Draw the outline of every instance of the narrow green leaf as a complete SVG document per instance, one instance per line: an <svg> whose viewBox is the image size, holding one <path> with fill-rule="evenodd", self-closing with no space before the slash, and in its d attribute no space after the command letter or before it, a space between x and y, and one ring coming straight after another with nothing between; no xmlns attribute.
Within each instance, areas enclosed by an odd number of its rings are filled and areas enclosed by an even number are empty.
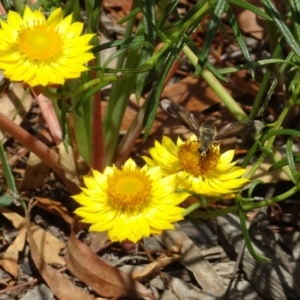
<svg viewBox="0 0 300 300"><path fill-rule="evenodd" d="M154 45L156 37L155 26L155 1L143 0L139 0L138 3L144 15L143 20L145 41L147 41L150 45ZM136 77L136 88L135 92L136 96L136 101L139 103L140 98L144 88L147 75L146 73L139 73ZM149 58L150 58L153 53L153 47L143 46L140 53L139 58L139 64L143 64Z"/></svg>
<svg viewBox="0 0 300 300"><path fill-rule="evenodd" d="M86 10L88 14L87 20L87 24L88 32L98 33L99 32L98 27L99 29L99 19L101 14L102 2L104 1L100 0L97 1L93 0L87 0L85 1L86 5Z"/></svg>
<svg viewBox="0 0 300 300"><path fill-rule="evenodd" d="M251 112L249 116L250 119L253 119L256 115L261 106L261 103L264 96L265 98L266 91L269 84L273 68L273 66L269 66L266 70L265 75L264 73L263 79L260 85L260 87L253 104ZM275 59L280 57L279 56L281 55L282 51L281 43L279 42L275 48L271 58Z"/></svg>
<svg viewBox="0 0 300 300"><path fill-rule="evenodd" d="M247 227L246 220L242 206L241 201L237 201L238 211L238 213L240 221L241 228L246 246L249 252L255 260L259 261L257 262L265 263L270 261L270 259L259 253L255 251L255 250L251 242L249 234Z"/></svg>
<svg viewBox="0 0 300 300"><path fill-rule="evenodd" d="M75 111L78 116L83 117L82 112L81 114L80 108L85 102L89 101L90 97L92 97L95 93L100 91L103 88L109 84L109 82L102 82L100 83L94 87L90 89L85 91L84 95L81 98L80 96L80 100L76 102L75 107Z"/></svg>
<svg viewBox="0 0 300 300"><path fill-rule="evenodd" d="M165 62L162 68L162 73L160 74L158 82L154 86L149 97L146 109L144 123L143 121L143 126L145 126L144 137L145 140L147 138L149 134L156 115L157 106L158 106L161 94L164 86L164 82L173 63L182 47L183 43L183 39L182 39L177 42L177 45L174 45L174 48L171 54L167 57Z"/></svg>
<svg viewBox="0 0 300 300"><path fill-rule="evenodd" d="M12 198L8 195L2 195L4 196L0 196L0 207L6 207L12 204L13 203Z"/></svg>
<svg viewBox="0 0 300 300"><path fill-rule="evenodd" d="M276 162L269 167L268 172L275 171L273 170L279 169L283 167L288 165L288 163L287 158L284 158ZM293 160L295 163L299 163L300 161L300 153L298 154L294 156L293 155Z"/></svg>
<svg viewBox="0 0 300 300"><path fill-rule="evenodd" d="M196 77L200 76L203 69L205 67L217 78L222 81L227 81L226 78L222 76L216 68L206 59L202 56L202 53L196 46L188 37L184 36L184 41L187 46L194 52L196 56L200 58L196 67L195 74L194 73L195 77Z"/></svg>
<svg viewBox="0 0 300 300"><path fill-rule="evenodd" d="M300 137L300 131L295 130L291 129L278 129L280 130L276 130L266 133L263 137L261 141L262 144L264 144L267 140L273 136L285 135L289 135L293 137Z"/></svg>
<svg viewBox="0 0 300 300"><path fill-rule="evenodd" d="M252 61L251 56L248 50L248 47L245 42L242 34L237 23L235 16L232 11L229 5L226 6L226 11L227 17L233 31L235 39L239 45L240 48L247 62L248 70L249 71L252 78L254 79L255 76L254 71L254 65Z"/></svg>
<svg viewBox="0 0 300 300"><path fill-rule="evenodd" d="M150 71L153 66L150 64L144 64L142 65L137 67L133 69L125 69L127 68L121 69L115 68L113 69L109 68L105 68L104 71L104 73L116 74L120 74L122 78L123 75L133 75L138 74L142 72L145 72ZM96 70L98 69L94 68L92 68ZM101 68L102 70L102 67Z"/></svg>
<svg viewBox="0 0 300 300"><path fill-rule="evenodd" d="M170 15L174 13L174 16L177 12L177 8L179 1L180 0L172 0L168 1L162 1L160 4L160 11L164 12L164 13L158 25L158 29L162 29L166 21L169 19ZM162 6L165 5L165 7Z"/></svg>
<svg viewBox="0 0 300 300"><path fill-rule="evenodd" d="M137 14L141 11L140 8L141 7L137 7L135 8L128 13L127 15L117 22L117 24L122 24L126 22L130 19L135 18Z"/></svg>
<svg viewBox="0 0 300 300"><path fill-rule="evenodd" d="M202 58L200 58L200 59L204 58L206 61L209 54L211 46L215 38L215 34L217 30L218 30L222 15L224 12L225 7L228 1L224 0L218 0L216 4L214 11L211 13L211 17L208 24L207 29L207 33L205 37L202 49Z"/></svg>
<svg viewBox="0 0 300 300"><path fill-rule="evenodd" d="M196 2L194 6L191 7L191 9L189 9L183 18L178 22L176 22L172 24L172 28L179 28L186 27L183 25L191 19L194 19L194 17L197 13L197 12L201 10L201 8L207 4L207 0L200 0ZM217 2L217 0L215 0L209 2L210 8L212 9ZM194 20L198 22L200 20Z"/></svg>
<svg viewBox="0 0 300 300"><path fill-rule="evenodd" d="M116 51L108 57L102 65L103 71L111 61L122 53L123 53L129 50L129 49L133 49L139 47L140 47L141 44L139 43L134 43L136 44L131 44L125 45L120 49Z"/></svg>
<svg viewBox="0 0 300 300"><path fill-rule="evenodd" d="M272 0L262 0L263 5L264 3L265 9L268 13L273 19L273 20L276 24L280 32L281 32L285 39L287 43L290 47L295 53L298 57L300 60L300 48L298 44L293 35L287 26L281 15L276 8Z"/></svg>
<svg viewBox="0 0 300 300"><path fill-rule="evenodd" d="M259 109L258 115L261 115L268 105L272 95L273 95L275 89L282 75L286 70L289 65L289 63L293 63L291 64L294 65L294 63L290 61L293 59L295 53L292 50L287 57L286 56L285 62L281 65L279 69L276 73L276 75L272 82L270 87L269 88L266 97L265 95L265 99L261 106L260 111Z"/></svg>
<svg viewBox="0 0 300 300"><path fill-rule="evenodd" d="M244 168L249 165L251 159L252 159L256 152L258 148L259 144L259 143L257 140L252 146L248 152L246 156L243 161L242 166Z"/></svg>
<svg viewBox="0 0 300 300"><path fill-rule="evenodd" d="M2 162L2 167L6 181L8 186L8 190L9 190L11 194L13 194L17 195L16 200L15 199L16 204L21 205L25 212L26 212L26 205L24 201L23 201L21 197L19 197L18 191L15 182L15 180L12 173L9 162L6 155L2 142L0 142L0 158ZM3 201L3 203L8 203L8 199L4 198Z"/></svg>
<svg viewBox="0 0 300 300"><path fill-rule="evenodd" d="M294 26L295 30L295 35L297 39L299 45L300 41L300 21L299 23L300 17L300 1L298 0L289 0L289 1L291 8L292 17L291 20L293 20L292 25Z"/></svg>
<svg viewBox="0 0 300 300"><path fill-rule="evenodd" d="M265 184L266 183L261 180L256 180L252 182L251 183L251 184L248 191L248 197L251 198L252 198L252 195L253 191L257 185L261 184Z"/></svg>
<svg viewBox="0 0 300 300"><path fill-rule="evenodd" d="M255 62L253 62L253 65L256 67L272 64L282 63L283 64L290 64L290 65L295 67L299 70L299 66L298 66L294 63L290 61L288 61L281 59L265 59L267 60L262 60ZM241 70L247 70L248 66L246 64L243 64L232 67L220 68L217 69L217 71L221 74L225 74L234 73Z"/></svg>
<svg viewBox="0 0 300 300"><path fill-rule="evenodd" d="M142 46L147 43L145 42L145 38L142 36L134 36L136 37L131 37L118 40L116 40L98 45L94 47L93 47L91 51L94 53L98 52L114 47L119 47L125 45L134 45L138 43L141 43L138 45ZM154 46L150 45L148 46L152 46L152 47Z"/></svg>
<svg viewBox="0 0 300 300"><path fill-rule="evenodd" d="M298 184L299 182L299 174L296 167L293 155L293 149L292 151L293 143L293 139L291 138L289 138L286 145L286 154L287 160L291 173L291 174L293 178L295 183Z"/></svg>

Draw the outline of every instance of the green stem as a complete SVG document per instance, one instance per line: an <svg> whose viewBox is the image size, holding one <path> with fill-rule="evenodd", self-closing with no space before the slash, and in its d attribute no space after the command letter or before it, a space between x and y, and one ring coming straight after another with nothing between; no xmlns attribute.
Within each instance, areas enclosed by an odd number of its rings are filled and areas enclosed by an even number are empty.
<svg viewBox="0 0 300 300"><path fill-rule="evenodd" d="M235 116L237 120L242 120L247 118L246 114L231 96L211 72L204 68L201 74L201 75L204 79L212 88L220 98L233 115ZM198 62L198 58L191 49L187 46L183 47L183 51L188 58L195 67L197 67L196 66Z"/></svg>
<svg viewBox="0 0 300 300"><path fill-rule="evenodd" d="M281 126L283 122L291 107L293 106L297 99L299 93L300 87L300 83L299 81L296 89L295 92L292 97L287 103L280 115L274 126L270 131L271 132L279 129ZM267 154L263 152L258 159L251 169L247 174L245 177L250 179L255 173L265 159ZM267 148L271 149L275 140L276 136L275 135L271 137L270 137L265 146L265 148Z"/></svg>
<svg viewBox="0 0 300 300"><path fill-rule="evenodd" d="M54 93L45 87L42 92L45 96L53 100L57 99L61 99L63 98L65 99L70 98L77 95L94 86L101 83L105 82L109 83L117 80L120 80L120 77L116 75L108 75L98 78L94 79L81 85L80 87L75 90L70 91L63 93ZM124 78L126 77L122 77L122 79ZM128 77L130 76L125 76Z"/></svg>
<svg viewBox="0 0 300 300"><path fill-rule="evenodd" d="M288 191L282 194L270 199L258 202L252 203L246 203L242 202L242 210L245 211L249 211L255 209L261 208L284 200L296 193L300 188L296 186L295 186ZM202 212L197 211L192 213L191 216L194 218L199 218L206 219L220 216L225 215L229 213L234 213L238 211L238 207L236 204L235 206L231 206L221 210Z"/></svg>

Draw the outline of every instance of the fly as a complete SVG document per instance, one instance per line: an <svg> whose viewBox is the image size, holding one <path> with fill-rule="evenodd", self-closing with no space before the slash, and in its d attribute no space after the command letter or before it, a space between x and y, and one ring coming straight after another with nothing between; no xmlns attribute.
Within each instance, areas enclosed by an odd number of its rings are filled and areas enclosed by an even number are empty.
<svg viewBox="0 0 300 300"><path fill-rule="evenodd" d="M177 120L184 126L195 134L199 143L201 145L198 150L202 157L204 157L210 152L210 148L213 143L222 139L243 135L252 134L260 131L264 126L263 122L256 120L251 120L237 121L229 123L223 126L218 132L215 125L212 121L206 121L199 125L199 123L195 116L189 111L182 106L174 103L170 100L164 99L161 103L162 108L171 116Z"/></svg>

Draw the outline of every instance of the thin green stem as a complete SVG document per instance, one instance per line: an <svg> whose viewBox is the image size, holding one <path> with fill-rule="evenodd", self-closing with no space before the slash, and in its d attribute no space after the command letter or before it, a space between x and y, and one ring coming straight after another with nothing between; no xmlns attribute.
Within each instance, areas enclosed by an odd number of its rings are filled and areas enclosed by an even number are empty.
<svg viewBox="0 0 300 300"><path fill-rule="evenodd" d="M274 126L270 131L271 132L279 129L281 126L284 120L290 109L294 104L297 100L300 88L300 82L298 82L297 87L295 90L295 92L282 111L279 117ZM255 173L265 159L267 154L263 152L258 159L251 169L247 174L245 177L250 179ZM267 148L271 149L275 140L276 136L275 135L271 137L270 137L265 146L265 148Z"/></svg>
<svg viewBox="0 0 300 300"><path fill-rule="evenodd" d="M212 88L220 98L233 115L235 116L237 120L242 120L247 118L246 114L237 103L226 90L212 73L206 69L203 69L201 75L203 78ZM183 51L188 58L195 67L197 67L196 66L198 62L198 58L191 49L187 46L183 47Z"/></svg>
<svg viewBox="0 0 300 300"><path fill-rule="evenodd" d="M242 202L242 210L245 211L249 211L255 209L261 208L284 200L296 193L300 188L296 186L295 186L288 191L282 194L270 199L258 202L252 203L246 203ZM197 211L192 213L191 216L194 218L201 218L206 219L220 216L225 215L229 213L234 213L238 211L238 207L236 204L235 206L231 206L221 210L219 210L204 212Z"/></svg>
<svg viewBox="0 0 300 300"><path fill-rule="evenodd" d="M66 99L77 95L94 86L101 83L105 82L109 83L117 80L120 80L120 76L114 75L107 75L105 76L100 77L102 78L97 78L83 84L75 90L70 91L63 93L55 93L46 88L43 89L43 95L53 100L62 99L62 98ZM126 77L122 77L122 79L124 78ZM125 76L128 77L130 76Z"/></svg>

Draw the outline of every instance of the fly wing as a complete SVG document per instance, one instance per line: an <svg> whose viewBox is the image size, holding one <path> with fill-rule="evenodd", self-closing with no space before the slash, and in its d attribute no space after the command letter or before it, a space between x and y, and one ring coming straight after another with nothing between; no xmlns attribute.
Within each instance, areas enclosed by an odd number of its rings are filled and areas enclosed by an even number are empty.
<svg viewBox="0 0 300 300"><path fill-rule="evenodd" d="M200 135L199 130L199 124L195 116L181 105L173 103L172 101L165 99L161 100L161 105L164 110L165 111L171 116L173 117L184 126L194 133L198 136Z"/></svg>
<svg viewBox="0 0 300 300"><path fill-rule="evenodd" d="M217 140L243 135L252 134L258 132L262 129L264 125L263 122L256 120L247 120L243 121L236 121L228 124L221 128L215 138L215 140Z"/></svg>

